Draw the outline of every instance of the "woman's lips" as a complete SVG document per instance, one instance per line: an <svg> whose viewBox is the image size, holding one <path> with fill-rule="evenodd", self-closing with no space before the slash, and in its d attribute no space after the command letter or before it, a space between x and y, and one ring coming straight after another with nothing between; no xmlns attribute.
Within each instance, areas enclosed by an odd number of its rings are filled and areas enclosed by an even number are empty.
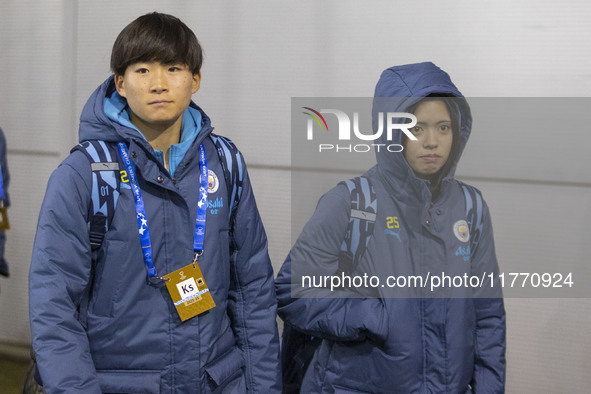
<svg viewBox="0 0 591 394"><path fill-rule="evenodd" d="M428 155L424 155L420 156L421 159L428 162L433 162L438 160L442 157L441 156L434 154L430 154Z"/></svg>

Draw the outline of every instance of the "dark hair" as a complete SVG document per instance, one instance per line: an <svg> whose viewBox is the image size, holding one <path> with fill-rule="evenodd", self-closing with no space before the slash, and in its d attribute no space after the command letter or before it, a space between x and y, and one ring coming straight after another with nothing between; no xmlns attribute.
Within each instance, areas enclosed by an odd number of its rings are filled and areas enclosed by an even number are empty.
<svg viewBox="0 0 591 394"><path fill-rule="evenodd" d="M412 113L414 114L419 105L428 101L440 101L444 103L448 112L450 117L453 137L449 156L446 162L438 172L431 177L431 190L435 198L438 193L441 183L444 177L448 175L450 170L457 160L461 149L460 125L459 112L459 108L454 101L457 97L446 94L440 94L434 93L420 100L407 108L406 112ZM406 146L407 139L405 135L403 135L403 146Z"/></svg>
<svg viewBox="0 0 591 394"><path fill-rule="evenodd" d="M203 59L202 49L194 33L179 19L171 15L154 12L139 17L124 28L117 37L113 46L110 65L113 72L118 75L123 75L129 65L139 62L157 61L164 64L174 64L179 63L186 64L193 74L199 74Z"/></svg>

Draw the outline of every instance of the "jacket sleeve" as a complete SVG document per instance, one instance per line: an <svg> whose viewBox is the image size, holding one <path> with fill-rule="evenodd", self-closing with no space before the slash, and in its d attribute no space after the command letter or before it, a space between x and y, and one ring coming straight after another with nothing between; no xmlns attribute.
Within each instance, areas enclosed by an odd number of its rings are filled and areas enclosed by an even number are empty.
<svg viewBox="0 0 591 394"><path fill-rule="evenodd" d="M231 257L231 284L228 309L233 328L237 336L238 345L242 351L246 366L246 378L248 393L281 393L281 383L279 361L279 345L277 324L276 297L273 281L273 271L268 254L266 234L257 207L245 165L244 168L243 190L236 210L233 231L234 252Z"/></svg>
<svg viewBox="0 0 591 394"><path fill-rule="evenodd" d="M90 196L90 166L84 166L82 160L86 160L81 153L75 153L57 168L50 178L40 213L29 275L29 309L33 347L36 357L37 365L46 394L68 392L101 393L91 355L85 329L77 318L77 309L91 276L91 252L87 224ZM77 165L71 161L76 157L80 159ZM75 168L88 173L79 173Z"/></svg>
<svg viewBox="0 0 591 394"><path fill-rule="evenodd" d="M478 289L474 299L476 318L475 364L472 383L474 393L505 393L505 376L506 362L505 358L506 342L506 326L504 305L498 276L499 270L495 252L492 226L489 209L484 202L483 219L483 227L479 243L476 250L472 264L474 274L480 277L483 273L487 276L492 273L495 280L492 286L484 286Z"/></svg>
<svg viewBox="0 0 591 394"><path fill-rule="evenodd" d="M319 288L309 285L305 281L338 275L338 254L348 225L350 208L349 193L345 186L340 185L330 191L321 198L313 215L304 228L283 265L276 280L276 286L279 304L279 314L281 318L301 331L317 336L336 341L362 341L369 338L383 342L387 336L387 314L380 298L360 298L360 295L346 290L336 290L329 287Z"/></svg>

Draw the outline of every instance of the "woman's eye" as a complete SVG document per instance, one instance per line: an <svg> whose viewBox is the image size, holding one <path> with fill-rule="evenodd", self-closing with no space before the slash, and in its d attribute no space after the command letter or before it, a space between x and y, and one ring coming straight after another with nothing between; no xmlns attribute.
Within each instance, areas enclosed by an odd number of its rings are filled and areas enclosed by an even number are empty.
<svg viewBox="0 0 591 394"><path fill-rule="evenodd" d="M420 132L421 128L418 126L416 126L412 128L411 131L411 132L415 134L419 132Z"/></svg>
<svg viewBox="0 0 591 394"><path fill-rule="evenodd" d="M451 129L452 128L448 125L441 125L440 128L441 131L446 132L450 131Z"/></svg>

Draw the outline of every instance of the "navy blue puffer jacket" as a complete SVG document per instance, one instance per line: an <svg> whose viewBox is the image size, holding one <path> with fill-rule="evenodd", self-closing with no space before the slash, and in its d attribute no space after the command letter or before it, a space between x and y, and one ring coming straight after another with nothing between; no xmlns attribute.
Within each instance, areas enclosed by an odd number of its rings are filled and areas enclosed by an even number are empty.
<svg viewBox="0 0 591 394"><path fill-rule="evenodd" d="M160 275L170 273L193 262L193 240L200 182L198 147L204 143L209 166L220 182L219 188L208 196L215 206L207 211L204 247L199 264L216 306L197 317L181 323L165 285L149 283L142 253L132 190L122 187L112 223L94 264L89 239L89 210L92 174L89 160L81 151L74 151L55 171L49 181L39 220L30 269L30 314L33 344L39 371L47 393L141 392L145 393L280 392L276 316L276 300L265 232L258 212L245 165L241 163L244 179L242 194L236 213L234 227L230 228L226 187L220 161L210 135L212 128L206 114L192 103L190 110L200 112L200 131L175 170L174 179L157 159L152 148L137 131L112 120L104 112L105 99L115 92L110 78L93 93L84 109L80 127L80 140L125 141L135 165L145 205L152 243L154 264Z"/></svg>
<svg viewBox="0 0 591 394"><path fill-rule="evenodd" d="M503 393L505 377L505 312L500 292L475 289L460 289L460 296L449 296L448 289L437 289L431 293L417 288L415 296L401 297L384 288L357 288L355 298L292 298L292 279L303 275L335 275L339 267L339 251L348 225L351 206L349 190L341 183L322 197L313 216L306 225L291 251L276 280L280 317L300 330L324 338L305 375L302 393ZM375 227L366 251L352 275L377 274L383 281L387 276L441 274L450 276L498 274L490 215L485 203L483 209L483 225L478 246L470 258L456 251L468 248L468 240L454 233L454 224L467 220L465 201L460 184L454 178L457 159L443 180L438 197L433 200L428 181L417 178L402 154L382 149L376 153L378 164L365 174L375 188L378 203ZM471 131L472 119L468 105L447 74L430 62L389 68L382 73L375 92L374 111L380 110L380 97L398 98L392 112L404 112L408 106L433 93L456 96L461 124L460 133L462 150ZM401 143L402 132L398 130L392 141L386 141L385 132L379 143ZM399 227L396 233L388 230L388 218L396 217ZM310 289L300 289L303 296L316 297L316 293L305 294ZM293 285L300 286L297 278Z"/></svg>

